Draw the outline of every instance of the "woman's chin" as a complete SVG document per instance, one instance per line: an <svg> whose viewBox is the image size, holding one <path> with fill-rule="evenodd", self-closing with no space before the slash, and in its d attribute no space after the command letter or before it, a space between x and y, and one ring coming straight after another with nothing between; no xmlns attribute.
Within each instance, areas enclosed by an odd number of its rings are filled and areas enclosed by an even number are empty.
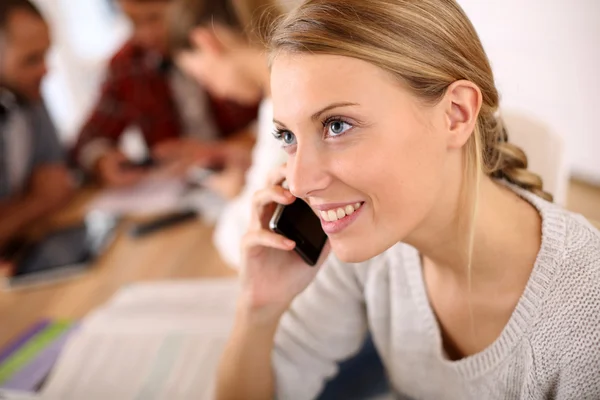
<svg viewBox="0 0 600 400"><path fill-rule="evenodd" d="M343 240L331 241L332 251L335 254L336 258L345 263L360 263L371 259L381 253L373 249L369 249L370 246L358 245Z"/></svg>
<svg viewBox="0 0 600 400"><path fill-rule="evenodd" d="M367 261L381 254L401 241L398 237L392 234L387 235L365 234L365 235L341 237L329 237L332 251L339 260L346 263L359 263Z"/></svg>

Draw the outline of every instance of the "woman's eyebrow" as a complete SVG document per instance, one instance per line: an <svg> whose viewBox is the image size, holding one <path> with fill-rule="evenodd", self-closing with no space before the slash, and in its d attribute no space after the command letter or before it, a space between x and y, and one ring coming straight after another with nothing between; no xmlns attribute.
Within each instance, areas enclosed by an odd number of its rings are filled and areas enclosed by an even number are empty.
<svg viewBox="0 0 600 400"><path fill-rule="evenodd" d="M360 104L349 102L338 102L325 107L322 109L314 113L311 117L312 120L318 120L322 114L333 109L338 108L352 106L357 106Z"/></svg>
<svg viewBox="0 0 600 400"><path fill-rule="evenodd" d="M275 119L273 119L273 123L276 125L278 125L286 129L287 129L286 125L283 123Z"/></svg>
<svg viewBox="0 0 600 400"><path fill-rule="evenodd" d="M358 106L359 104L358 103L344 102L337 102L339 103L334 103L325 107L322 109L316 112L311 116L311 120L318 120L322 114L333 109L337 108L353 106ZM281 126L285 128L285 124L277 120L278 119L273 119L273 123Z"/></svg>

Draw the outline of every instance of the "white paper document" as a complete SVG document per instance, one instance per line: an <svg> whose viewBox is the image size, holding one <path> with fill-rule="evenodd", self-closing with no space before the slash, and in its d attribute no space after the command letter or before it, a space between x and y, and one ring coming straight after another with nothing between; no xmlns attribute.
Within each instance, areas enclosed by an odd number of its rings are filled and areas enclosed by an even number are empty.
<svg viewBox="0 0 600 400"><path fill-rule="evenodd" d="M132 187L108 189L104 191L93 201L89 205L88 210L96 210L119 215L123 214L136 215L156 214L173 211L180 207L180 202L185 189L185 183L180 180L150 179Z"/></svg>
<svg viewBox="0 0 600 400"><path fill-rule="evenodd" d="M42 392L42 399L88 399L143 400L212 399L217 365L232 326L238 288L236 279L221 279L174 281L133 285L122 290L105 306L88 317L66 347Z"/></svg>
<svg viewBox="0 0 600 400"><path fill-rule="evenodd" d="M214 224L218 218L226 203L224 199L215 193L205 188L191 186L183 180L171 179L157 179L150 179L132 187L125 188L107 189L91 202L87 211L98 211L115 215L142 216L162 214L184 209L191 209L197 211L205 223Z"/></svg>

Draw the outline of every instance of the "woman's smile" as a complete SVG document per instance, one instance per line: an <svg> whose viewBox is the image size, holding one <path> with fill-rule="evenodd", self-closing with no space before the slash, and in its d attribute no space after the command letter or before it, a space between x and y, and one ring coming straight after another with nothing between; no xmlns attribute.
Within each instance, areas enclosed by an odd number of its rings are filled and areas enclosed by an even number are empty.
<svg viewBox="0 0 600 400"><path fill-rule="evenodd" d="M326 234L333 235L341 232L351 224L362 214L362 209L365 202L354 202L331 204L325 204L313 207L320 218L322 227Z"/></svg>

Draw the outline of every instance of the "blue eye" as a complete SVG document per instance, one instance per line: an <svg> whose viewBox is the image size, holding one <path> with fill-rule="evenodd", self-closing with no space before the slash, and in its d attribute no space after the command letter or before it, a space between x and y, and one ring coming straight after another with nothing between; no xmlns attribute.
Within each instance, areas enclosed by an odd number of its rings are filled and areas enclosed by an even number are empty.
<svg viewBox="0 0 600 400"><path fill-rule="evenodd" d="M289 131L285 131L283 134L283 140L286 145L292 145L296 143L296 139L294 134L293 133Z"/></svg>
<svg viewBox="0 0 600 400"><path fill-rule="evenodd" d="M282 141L285 145L286 146L290 146L296 144L296 139L294 133L288 130L278 130L273 133L273 135L277 140Z"/></svg>
<svg viewBox="0 0 600 400"><path fill-rule="evenodd" d="M330 137L334 137L339 136L343 134L347 131L353 128L354 127L350 124L344 121L340 120L332 120L332 121L326 123L327 131L327 135Z"/></svg>

